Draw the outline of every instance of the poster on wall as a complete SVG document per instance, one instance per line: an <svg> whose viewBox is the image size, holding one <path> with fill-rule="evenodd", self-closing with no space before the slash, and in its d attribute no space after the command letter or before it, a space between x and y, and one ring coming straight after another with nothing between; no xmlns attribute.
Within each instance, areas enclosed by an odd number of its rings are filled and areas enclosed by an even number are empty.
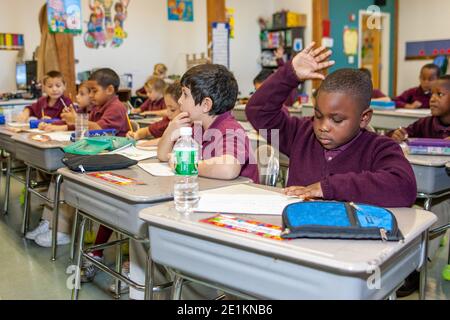
<svg viewBox="0 0 450 320"><path fill-rule="evenodd" d="M47 0L47 12L49 31L52 33L69 33L78 34L82 32L81 13L81 0Z"/></svg>
<svg viewBox="0 0 450 320"><path fill-rule="evenodd" d="M128 36L127 32L125 30L125 22L127 18L130 0L89 0L89 6L91 11L87 25L87 31L84 36L85 45L89 48L96 49L109 46L115 48L120 47Z"/></svg>
<svg viewBox="0 0 450 320"><path fill-rule="evenodd" d="M354 28L345 28L343 34L344 54L348 56L352 56L357 55L358 51L358 30Z"/></svg>
<svg viewBox="0 0 450 320"><path fill-rule="evenodd" d="M193 4L193 0L168 0L168 19L172 21L180 21L193 22L194 20Z"/></svg>

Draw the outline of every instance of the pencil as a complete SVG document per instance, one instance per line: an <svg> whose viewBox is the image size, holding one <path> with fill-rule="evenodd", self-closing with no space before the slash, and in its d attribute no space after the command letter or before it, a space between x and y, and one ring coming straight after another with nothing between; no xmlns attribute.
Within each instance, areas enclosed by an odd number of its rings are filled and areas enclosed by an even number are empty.
<svg viewBox="0 0 450 320"><path fill-rule="evenodd" d="M133 127L132 127L130 119L127 113L126 115L129 127L131 132L134 133Z"/></svg>
<svg viewBox="0 0 450 320"><path fill-rule="evenodd" d="M44 108L41 110L42 119L43 121L45 116L44 109Z"/></svg>
<svg viewBox="0 0 450 320"><path fill-rule="evenodd" d="M66 104L63 98L60 98L60 100L62 103L64 107L64 110L67 112L71 111L70 110L68 106Z"/></svg>

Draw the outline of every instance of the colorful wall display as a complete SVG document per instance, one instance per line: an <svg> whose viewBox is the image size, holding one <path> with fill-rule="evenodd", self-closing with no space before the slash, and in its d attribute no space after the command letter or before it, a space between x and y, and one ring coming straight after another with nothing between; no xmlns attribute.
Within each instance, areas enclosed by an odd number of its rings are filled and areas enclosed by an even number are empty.
<svg viewBox="0 0 450 320"><path fill-rule="evenodd" d="M125 22L127 18L130 0L120 0L116 1L112 0L90 0L89 6L91 11L87 25L87 31L84 36L85 45L89 48L96 49L109 46L115 48L120 47L128 36L127 32L125 30Z"/></svg>
<svg viewBox="0 0 450 320"><path fill-rule="evenodd" d="M168 19L172 21L181 21L192 22L194 21L193 0L168 0Z"/></svg>
<svg viewBox="0 0 450 320"><path fill-rule="evenodd" d="M69 33L80 34L82 30L81 0L47 0L47 12L49 31L52 33Z"/></svg>

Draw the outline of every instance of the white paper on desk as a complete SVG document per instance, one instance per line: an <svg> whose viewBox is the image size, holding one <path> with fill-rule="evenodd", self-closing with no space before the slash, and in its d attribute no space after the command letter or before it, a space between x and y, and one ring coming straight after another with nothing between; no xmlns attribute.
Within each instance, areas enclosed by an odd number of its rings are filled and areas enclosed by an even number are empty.
<svg viewBox="0 0 450 320"><path fill-rule="evenodd" d="M174 172L173 171L169 166L167 163L140 163L137 165L145 171L154 176L161 177L170 177L175 176Z"/></svg>
<svg viewBox="0 0 450 320"><path fill-rule="evenodd" d="M396 112L401 113L411 114L424 115L431 115L431 110L429 109L396 109Z"/></svg>
<svg viewBox="0 0 450 320"><path fill-rule="evenodd" d="M70 142L71 140L71 138L72 132L52 132L50 133L44 133L51 138L51 140L61 142Z"/></svg>
<svg viewBox="0 0 450 320"><path fill-rule="evenodd" d="M286 196L277 192L265 190L247 185L244 184L200 192L200 202L195 212L227 213L234 214L263 215L281 215L285 207L290 204L295 203L300 201L300 199Z"/></svg>
<svg viewBox="0 0 450 320"><path fill-rule="evenodd" d="M7 123L7 126L14 128L18 128L29 127L29 123L24 123L10 122L12 123Z"/></svg>
<svg viewBox="0 0 450 320"><path fill-rule="evenodd" d="M23 130L29 133L41 134L45 134L46 132L44 130L36 129L25 129L27 130Z"/></svg>
<svg viewBox="0 0 450 320"><path fill-rule="evenodd" d="M157 151L149 151L138 149L134 146L133 147L132 145L125 148L121 148L110 153L113 154L119 154L136 161L142 161L148 159L155 158L157 155Z"/></svg>

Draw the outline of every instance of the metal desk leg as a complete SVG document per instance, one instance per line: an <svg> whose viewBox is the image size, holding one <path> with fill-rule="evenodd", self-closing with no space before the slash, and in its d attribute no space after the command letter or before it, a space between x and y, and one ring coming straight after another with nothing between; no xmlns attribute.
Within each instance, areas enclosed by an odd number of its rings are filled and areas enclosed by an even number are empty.
<svg viewBox="0 0 450 320"><path fill-rule="evenodd" d="M32 170L31 166L27 166L26 172L25 191L24 213L23 220L23 236L25 236L28 231L29 227L30 213L30 196L31 180L31 176Z"/></svg>
<svg viewBox="0 0 450 320"><path fill-rule="evenodd" d="M56 178L54 195L53 212L52 236L52 255L51 260L54 261L56 260L57 244L58 221L59 217L59 213L60 195L61 184L63 179L62 175L57 175Z"/></svg>
<svg viewBox="0 0 450 320"><path fill-rule="evenodd" d="M151 258L151 253L149 250L147 261L145 279L145 300L153 300L153 296L154 278L154 264Z"/></svg>
<svg viewBox="0 0 450 320"><path fill-rule="evenodd" d="M123 273L122 272L122 265L123 261L122 252L122 245L120 242L120 244L116 246L116 272L119 274ZM121 282L119 279L115 279L115 294L114 298L116 299L120 299L121 295ZM116 233L118 240L123 240L123 236L119 233Z"/></svg>
<svg viewBox="0 0 450 320"><path fill-rule="evenodd" d="M78 241L76 257L76 275L75 284L72 290L72 300L78 300L81 283L80 278L81 274L82 256L84 248L84 240L83 242L85 232L86 220L87 220L83 215L81 218L79 233L78 237Z"/></svg>
<svg viewBox="0 0 450 320"><path fill-rule="evenodd" d="M7 159L7 168L6 175L5 188L5 192L4 205L3 212L6 216L8 214L9 206L10 185L11 183L11 170L12 162L11 157L10 155Z"/></svg>
<svg viewBox="0 0 450 320"><path fill-rule="evenodd" d="M75 249L77 236L79 220L79 209L76 209L73 223L71 239L70 258L71 261L73 261L75 256Z"/></svg>
<svg viewBox="0 0 450 320"><path fill-rule="evenodd" d="M428 261L428 249L429 235L429 231L427 230L423 235L422 244L424 247L424 253L423 264L421 268L420 275L420 279L419 296L420 300L425 300L426 298L427 277Z"/></svg>
<svg viewBox="0 0 450 320"><path fill-rule="evenodd" d="M177 275L175 275L173 284L172 293L172 300L177 300L177 301L181 300L181 296L184 279L181 277Z"/></svg>
<svg viewBox="0 0 450 320"><path fill-rule="evenodd" d="M426 211L430 211L431 210L432 202L432 198L428 197L425 200L424 204L424 208Z"/></svg>

